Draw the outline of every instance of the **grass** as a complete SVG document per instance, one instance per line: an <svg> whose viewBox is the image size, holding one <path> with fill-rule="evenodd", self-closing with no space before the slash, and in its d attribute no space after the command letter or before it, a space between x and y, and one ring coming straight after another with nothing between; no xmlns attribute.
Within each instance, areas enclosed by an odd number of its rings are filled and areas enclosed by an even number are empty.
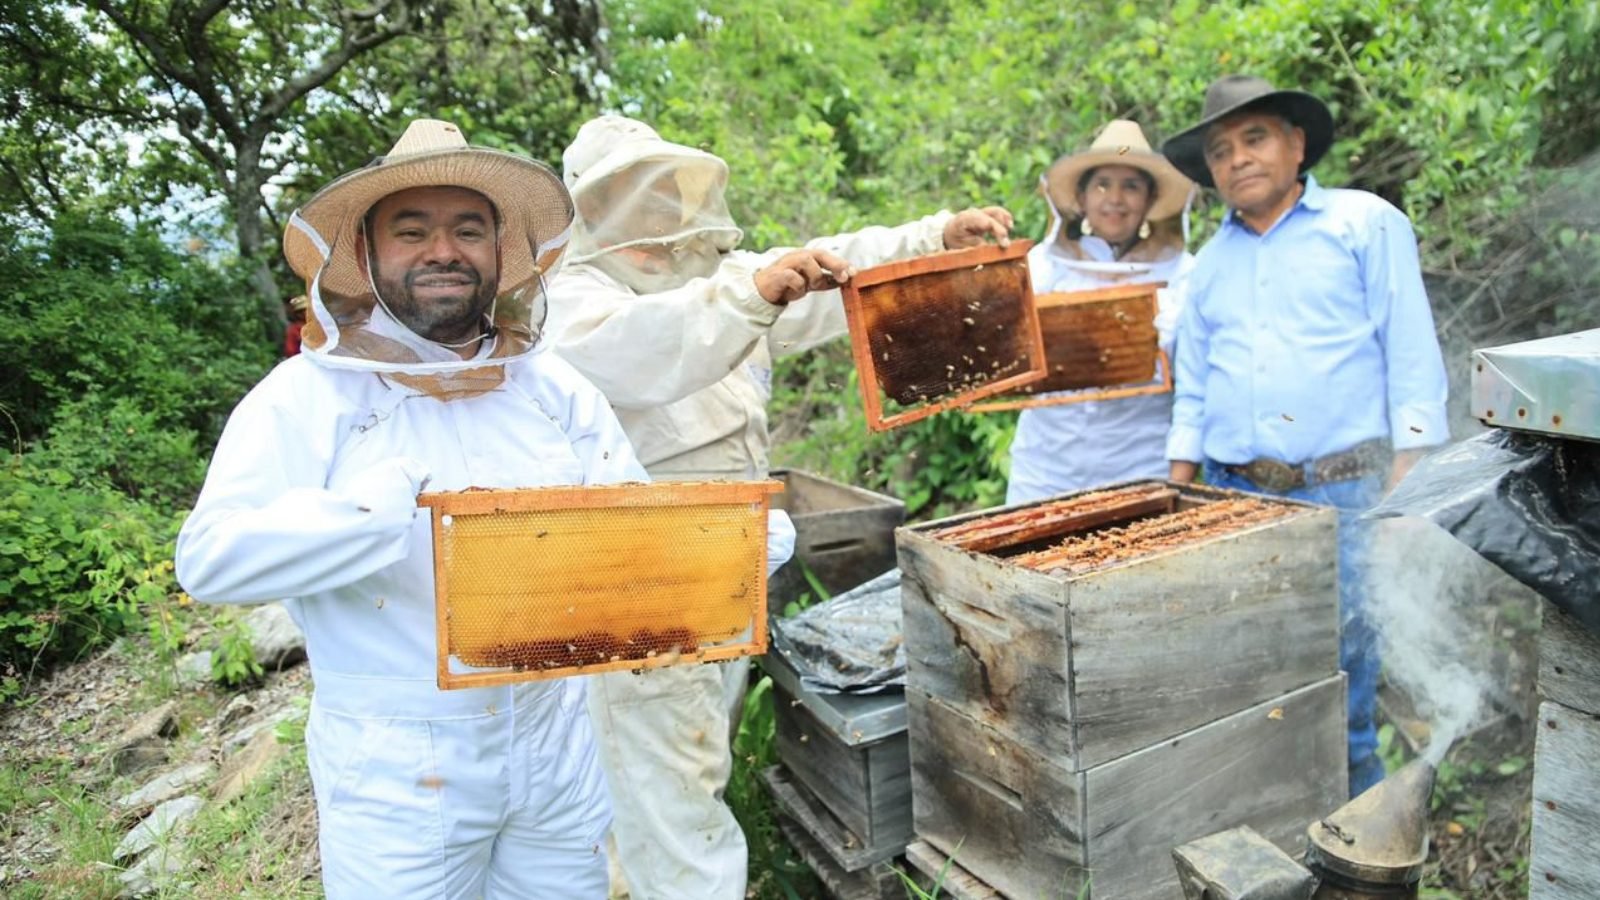
<svg viewBox="0 0 1600 900"><path fill-rule="evenodd" d="M762 676L747 694L739 727L732 745L733 765L725 797L746 836L750 855L749 896L760 900L797 900L821 896L822 888L816 877L783 838L777 824L775 810L760 781L760 773L777 762L775 743L775 711L770 677Z"/></svg>

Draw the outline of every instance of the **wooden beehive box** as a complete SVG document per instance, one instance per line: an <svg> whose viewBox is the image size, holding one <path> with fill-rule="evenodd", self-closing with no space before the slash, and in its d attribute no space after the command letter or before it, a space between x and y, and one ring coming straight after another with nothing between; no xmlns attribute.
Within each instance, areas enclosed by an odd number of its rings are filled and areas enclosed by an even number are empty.
<svg viewBox="0 0 1600 900"><path fill-rule="evenodd" d="M1203 487L1149 480L991 512L968 514L897 531L909 684L1031 747L1047 747L1076 772L1337 673L1339 624L1334 510L1301 503ZM1090 539L1082 547L1111 552L1111 558L1076 569L1069 561L1040 570L1023 566L1070 535ZM1184 522L1198 515L1222 515L1244 502L1257 512L1215 522ZM1113 529L1132 525L1156 532L1126 547ZM1250 514L1270 515L1251 524Z"/></svg>
<svg viewBox="0 0 1600 900"><path fill-rule="evenodd" d="M447 689L725 659L766 651L766 546L768 501L778 481L638 484L432 493L419 496L418 505L432 509L439 687Z"/></svg>
<svg viewBox="0 0 1600 900"><path fill-rule="evenodd" d="M1306 823L1337 809L1346 800L1345 684L1339 673L1110 761L1075 772L1046 748L1030 747L967 716L923 691L908 688L916 835L1007 898L1093 898L1097 900L1164 900L1182 896L1171 848L1226 828L1248 825L1293 856L1303 850Z"/></svg>
<svg viewBox="0 0 1600 900"><path fill-rule="evenodd" d="M1539 691L1546 701L1540 705L1535 755L1529 893L1530 900L1575 900L1600 896L1600 858L1594 850L1600 822L1600 704L1600 637L1571 615L1546 600L1540 637Z"/></svg>
<svg viewBox="0 0 1600 900"><path fill-rule="evenodd" d="M800 809L791 809L790 814L805 823L844 871L854 871L900 854L912 835L912 806L905 694L897 688L870 694L825 694L808 690L780 654L770 654L762 658L762 666L773 678L776 720L776 746L779 759L792 776Z"/></svg>
<svg viewBox="0 0 1600 900"><path fill-rule="evenodd" d="M828 835L829 827L837 828L837 823L816 822L816 814L826 816L826 811L817 811L816 798L808 797L783 765L774 765L761 772L762 781L776 806L774 818L784 838L822 883L828 897L838 900L902 900L907 896L897 861L883 860L855 869L846 869L838 861L838 854Z"/></svg>
<svg viewBox="0 0 1600 900"><path fill-rule="evenodd" d="M1025 255L1032 242L1023 240L1004 248L986 245L890 263L861 271L841 288L868 424L875 431L901 425L1030 383L1046 375L1045 354Z"/></svg>
<svg viewBox="0 0 1600 900"><path fill-rule="evenodd" d="M998 411L1166 392L1171 392L1170 366L1163 366L1158 380L1158 360L1163 360L1154 321L1157 311L1157 292L1164 282L1121 285L1086 291L1044 294L1035 297L1047 361L1047 376L1000 397L973 405L974 411Z"/></svg>
<svg viewBox="0 0 1600 900"><path fill-rule="evenodd" d="M773 507L787 512L796 530L795 555L773 575L769 587L769 605L779 610L805 592L822 601L801 568L807 569L829 596L849 590L894 567L895 563L894 529L905 521L905 506L900 500L799 470L775 470L770 476L784 484L784 492L773 499Z"/></svg>
<svg viewBox="0 0 1600 900"><path fill-rule="evenodd" d="M1176 888L1169 850L1182 842L1242 823L1292 842L1307 821L1334 809L1345 796L1344 689L1338 666L1336 512L1303 503L1152 480L903 528L897 534L902 579L916 834L1010 897L1073 896L1090 870L1095 897L1167 896Z"/></svg>

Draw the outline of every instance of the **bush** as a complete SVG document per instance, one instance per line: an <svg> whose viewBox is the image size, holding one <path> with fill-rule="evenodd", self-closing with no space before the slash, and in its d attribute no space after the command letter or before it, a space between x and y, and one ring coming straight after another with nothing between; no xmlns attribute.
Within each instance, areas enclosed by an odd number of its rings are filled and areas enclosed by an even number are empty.
<svg viewBox="0 0 1600 900"><path fill-rule="evenodd" d="M139 624L142 611L167 609L167 599L178 591L172 573L170 546L177 522L106 487L75 486L72 473L40 466L24 455L0 469L0 595L9 599L0 616L0 699L17 695L35 675L54 663L72 659Z"/></svg>
<svg viewBox="0 0 1600 900"><path fill-rule="evenodd" d="M146 501L168 512L190 505L205 475L206 459L200 455L196 433L190 429L162 424L158 415L131 397L108 397L100 391L61 404L47 435L32 455L39 465L72 474L75 484L103 483L136 500Z"/></svg>
<svg viewBox="0 0 1600 900"><path fill-rule="evenodd" d="M257 324L241 274L170 248L152 229L127 227L112 220L67 215L58 219L47 234L16 232L0 238L0 316L9 326L0 330L0 358L15 362L0 378L0 406L9 412L16 439L25 444L37 443L58 427L70 457L77 458L98 417L112 415L155 433L192 436L197 453L208 453L230 408L271 363L274 349L259 342ZM139 478L131 471L113 478L126 484Z"/></svg>

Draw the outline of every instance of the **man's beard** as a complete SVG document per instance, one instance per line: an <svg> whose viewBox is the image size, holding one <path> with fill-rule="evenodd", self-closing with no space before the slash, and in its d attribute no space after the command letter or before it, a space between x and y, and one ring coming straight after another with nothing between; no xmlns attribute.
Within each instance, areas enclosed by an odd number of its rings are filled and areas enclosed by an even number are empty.
<svg viewBox="0 0 1600 900"><path fill-rule="evenodd" d="M477 336L484 331L483 320L494 302L498 287L497 277L485 280L475 267L462 263L454 263L447 266L428 266L408 270L398 279L386 277L382 272L376 272L375 285L386 308L397 320L419 336L440 343L460 342ZM414 286L415 280L427 275L458 274L466 276L476 287L472 293L464 296L424 300L416 298Z"/></svg>

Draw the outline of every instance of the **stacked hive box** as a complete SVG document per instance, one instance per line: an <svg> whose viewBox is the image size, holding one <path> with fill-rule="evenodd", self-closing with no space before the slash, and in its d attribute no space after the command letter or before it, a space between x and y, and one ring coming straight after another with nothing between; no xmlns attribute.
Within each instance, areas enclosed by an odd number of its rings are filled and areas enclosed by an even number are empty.
<svg viewBox="0 0 1600 900"><path fill-rule="evenodd" d="M1298 852L1306 824L1345 800L1345 690L1338 664L1336 517L1332 510L1192 486L1149 482L902 529L897 533L908 658L908 712L916 835L1002 894L1010 898L1079 897L1084 885L1098 898L1166 897L1179 891L1169 852L1177 844L1245 823L1291 852Z"/></svg>
<svg viewBox="0 0 1600 900"><path fill-rule="evenodd" d="M796 530L795 555L774 574L769 584L769 606L780 613L786 604L808 593L814 601L821 599L811 582L815 581L830 596L839 594L895 567L894 529L905 521L905 506L900 500L798 470L774 470L770 477L782 482L785 490L773 498L772 507L787 512Z"/></svg>
<svg viewBox="0 0 1600 900"><path fill-rule="evenodd" d="M911 832L911 805L904 694L896 688L869 695L828 695L809 690L780 652L760 659L773 681L778 765L764 773L764 781L780 812L779 823L787 837L837 898L903 897L900 879L887 861L902 852ZM794 558L777 572L771 583L771 607L775 612L807 592L816 600L818 586L828 595L839 595L895 567L894 529L905 520L905 505L892 498L797 470L772 472L787 488L773 504L789 513L798 533Z"/></svg>
<svg viewBox="0 0 1600 900"><path fill-rule="evenodd" d="M1576 617L1546 601L1540 640L1539 691L1546 701L1540 704L1534 779L1529 895L1532 900L1575 900L1600 896L1600 862L1593 849L1600 818L1600 766L1595 765L1600 741L1600 636L1583 625Z"/></svg>

